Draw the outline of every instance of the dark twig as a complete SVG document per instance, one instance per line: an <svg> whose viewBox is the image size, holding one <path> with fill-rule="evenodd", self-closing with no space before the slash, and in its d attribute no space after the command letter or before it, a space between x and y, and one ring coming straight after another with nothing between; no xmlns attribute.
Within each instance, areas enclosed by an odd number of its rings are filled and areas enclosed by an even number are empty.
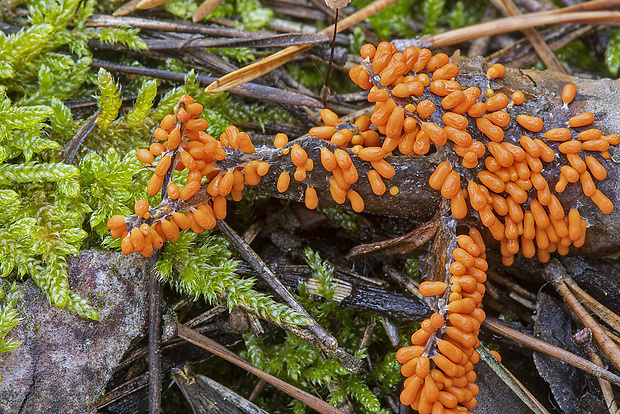
<svg viewBox="0 0 620 414"><path fill-rule="evenodd" d="M194 48L215 47L229 47L233 48L242 47L260 48L279 47L294 45L314 45L326 42L328 38L327 36L315 34L292 34L283 34L262 36L255 38L211 38L193 37L186 39L177 39L171 38L159 39L149 38L143 40L150 51L161 50L181 50ZM91 46L103 50L119 50L119 45L115 44L98 41L92 41Z"/></svg>
<svg viewBox="0 0 620 414"><path fill-rule="evenodd" d="M233 244L244 260L254 268L271 288L292 308L301 314L305 316L309 323L308 329L320 340L324 347L332 350L338 348L338 344L337 340L317 323L295 299L292 295L282 284L272 271L243 239L225 222L220 220L217 225L218 228L227 239Z"/></svg>
<svg viewBox="0 0 620 414"><path fill-rule="evenodd" d="M255 386L250 395L248 398L248 401L253 402L255 401L262 391L267 383L264 379L260 379Z"/></svg>
<svg viewBox="0 0 620 414"><path fill-rule="evenodd" d="M376 322L374 319L372 322L367 325L362 338L358 347L358 352L367 347L374 332L375 326L376 326Z"/></svg>
<svg viewBox="0 0 620 414"><path fill-rule="evenodd" d="M485 362L495 373L515 394L519 399L531 409L534 414L550 414L545 408L514 375L501 364L484 346L479 346L478 351L481 360Z"/></svg>
<svg viewBox="0 0 620 414"><path fill-rule="evenodd" d="M107 392L101 397L97 403L97 409L99 410L132 394L146 387L148 382L148 373L135 377L113 389Z"/></svg>
<svg viewBox="0 0 620 414"><path fill-rule="evenodd" d="M161 285L155 273L155 265L160 254L158 250L150 259L149 302L149 324L148 347L149 383L149 410L150 414L159 414L161 411L161 393L162 379L160 345L162 316L161 301Z"/></svg>
<svg viewBox="0 0 620 414"><path fill-rule="evenodd" d="M352 248L346 256L350 260L355 260L372 256L377 256L406 255L419 248L431 240L436 233L439 225L439 220L440 216L438 211L432 219L410 232L401 236L391 239L378 242L359 245Z"/></svg>
<svg viewBox="0 0 620 414"><path fill-rule="evenodd" d="M485 56L490 45L489 37L481 37L472 41L469 49L467 53L467 57L481 56ZM493 20L497 18L498 10L490 4L486 8L484 14L479 22L485 22Z"/></svg>
<svg viewBox="0 0 620 414"><path fill-rule="evenodd" d="M577 285L571 277L565 277L564 282L579 299L583 305L584 305L591 311L595 313L598 317L612 328L618 333L620 333L620 316L609 309L595 299Z"/></svg>
<svg viewBox="0 0 620 414"><path fill-rule="evenodd" d="M193 24L173 22L159 20L130 17L122 17L103 15L92 15L86 25L90 27L105 27L128 26L147 30L168 32L187 33L200 34L210 36L244 38L251 38L260 37L259 33L212 25Z"/></svg>
<svg viewBox="0 0 620 414"><path fill-rule="evenodd" d="M420 294L418 288L419 284L399 271L394 267L390 265L384 265L383 270L390 278L413 294L424 303L427 303L428 299Z"/></svg>
<svg viewBox="0 0 620 414"><path fill-rule="evenodd" d="M87 136L91 133L95 126L97 118L101 110L96 110L86 121L75 134L71 140L65 148L63 155L63 159L65 163L70 164L72 163L84 140Z"/></svg>
<svg viewBox="0 0 620 414"><path fill-rule="evenodd" d="M399 347L401 342L399 333L398 328L394 322L389 318L381 315L381 322L385 333L393 347Z"/></svg>
<svg viewBox="0 0 620 414"><path fill-rule="evenodd" d="M295 387L290 384L259 369L253 366L223 346L207 337L202 335L188 328L182 324L178 324L178 330L179 336L187 341L204 349L224 359L257 376L277 388L307 405L320 413L335 414L341 414L341 412L324 401L306 392Z"/></svg>
<svg viewBox="0 0 620 414"><path fill-rule="evenodd" d="M261 85L248 83L230 89L229 92L235 94L261 100L270 100L274 102L295 105L323 108L323 105L316 99L297 93ZM141 67L137 67L115 64L97 59L93 59L91 65L95 68L103 68L109 71L126 73L152 77L180 83L185 81L185 74L177 72L155 69ZM195 77L200 84L209 84L218 78L198 75Z"/></svg>
<svg viewBox="0 0 620 414"><path fill-rule="evenodd" d="M194 318L189 321L185 322L185 325L190 328L195 328L195 327L204 323L225 312L228 308L224 305L220 305L213 308L201 314Z"/></svg>

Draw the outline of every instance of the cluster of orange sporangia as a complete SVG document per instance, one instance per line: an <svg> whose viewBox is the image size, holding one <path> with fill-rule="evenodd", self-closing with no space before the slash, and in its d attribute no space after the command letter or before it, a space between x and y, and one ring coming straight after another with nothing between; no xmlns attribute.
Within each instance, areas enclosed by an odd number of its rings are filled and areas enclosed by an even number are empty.
<svg viewBox="0 0 620 414"><path fill-rule="evenodd" d="M448 153L448 160L439 164L428 182L432 188L440 190L443 197L450 200L453 215L460 219L468 214L468 203L478 214L482 223L501 244L503 263L509 266L520 249L525 257L537 255L542 262L548 261L552 252L567 255L570 245L580 247L584 242L587 225L576 208L565 211L557 196L572 183L580 183L583 192L605 215L612 212L613 204L596 186L595 180L604 180L607 174L604 164L610 146L620 143L618 134L605 135L598 128L592 127L596 117L590 112L571 114L569 107L577 92L575 85L567 84L561 93L563 105L553 116L546 119L521 113L520 105L525 102L525 94L519 90L506 95L509 86L498 84L507 71L501 64L494 64L487 70L488 88L484 93L478 86L467 86L468 78L460 79L458 66L444 53L433 54L427 49L410 47L399 53L391 43L382 42L376 47L367 44L361 48L362 63L350 70L351 79L362 88L369 89L368 101L376 102L371 121L385 137L381 147L387 154L397 149L404 154L426 154L434 147L450 146L454 151ZM505 129L518 125L520 135L505 135ZM560 166L559 178L552 176L548 171Z"/></svg>
<svg viewBox="0 0 620 414"><path fill-rule="evenodd" d="M567 255L570 246L580 247L584 243L587 225L575 206L567 212L558 197L571 183L580 184L583 192L605 214L612 213L613 205L594 183L607 177L605 165L610 145L620 144L620 138L617 134L606 135L593 125L596 117L591 113L571 113L569 105L576 97L577 87L568 83L561 92L561 103L552 116L540 117L524 113L525 93L511 90L508 84L501 82L507 71L502 64L494 64L488 68L486 91L480 89L480 80L459 76L459 67L445 54L412 46L399 53L393 45L383 41L376 47L367 44L361 48L362 63L350 70L350 78L362 88L369 89L368 100L376 103L370 121L385 138L380 145L386 155L397 150L402 154L423 155L442 147L447 160L438 164L429 181L430 186L451 202L451 212L458 220L468 215L468 205L476 211L482 223L500 244L503 264L510 265L519 251L528 259L536 254L541 262L549 261L551 252ZM479 307L484 291L487 264L484 259L484 245L478 231L472 231L469 236L459 236L449 271L449 281L422 282L419 291L425 296L443 295L438 309L411 338L412 346L403 348L396 354L406 379L400 400L422 414L464 412L476 405L473 364L477 362L477 332L485 314Z"/></svg>
<svg viewBox="0 0 620 414"><path fill-rule="evenodd" d="M124 254L139 252L146 257L150 257L155 249L161 248L165 240L177 241L180 230L191 230L197 233L214 228L217 220L223 220L227 214L227 204L226 197L230 195L235 202L241 200L245 185L257 185L269 169L269 163L256 160L244 160L241 154L254 154L255 148L248 134L230 125L217 140L205 131L209 122L199 117L204 107L189 96L183 96L176 107L174 115L166 115L153 133L156 140L148 149L137 150L137 159L145 164L154 164L154 172L147 186L147 193L152 196L162 192L162 205L166 204L168 208L152 210L146 200L138 200L134 205L135 214L140 220L128 222L124 216L118 215L112 217L107 223L113 237L121 237L121 247ZM181 171L188 169L186 182L181 187L173 181L173 170ZM199 197L201 189L206 193Z"/></svg>
<svg viewBox="0 0 620 414"><path fill-rule="evenodd" d="M479 345L478 334L480 326L486 316L480 306L485 290L486 271L488 267L485 258L485 245L478 230L472 228L468 235L457 236L458 247L453 249L452 254L454 260L449 267L449 279L445 281L427 281L420 283L419 292L426 297L439 297L437 311L421 323L421 327L411 337L411 346L400 348L396 356L398 361L403 364L400 370L406 378L400 400L405 405L409 405L421 414L454 413L466 413L477 404L475 397L479 390L475 383L476 375L473 368L480 358L476 350Z"/></svg>
<svg viewBox="0 0 620 414"><path fill-rule="evenodd" d="M130 222L124 217L117 214L107 223L113 237L122 237L121 246L124 253L140 252L147 258L167 240L176 241L180 229L199 233L216 226L216 221L226 218L226 199L229 195L233 201L240 201L245 185L256 186L270 169L270 164L260 159L248 134L231 125L216 139L204 131L208 126L208 121L198 117L204 108L189 96L183 96L175 109L175 114L165 116L153 133L156 140L148 149L138 149L136 156L143 164L154 164L154 172L147 187L147 193L152 196L162 192L162 203L169 207L152 209L145 200L139 200L134 207L137 219ZM330 184L332 198L340 205L349 199L352 209L360 213L364 208L364 200L351 186L358 181L359 175L351 157L357 157L359 162L368 162L372 168L368 173L368 181L375 194L382 195L387 191L383 179L393 178L396 170L384 159L386 155L381 146L379 134L370 128L369 117L359 117L354 124L340 123L337 114L326 108L320 114L327 125L312 130L339 148L323 148L320 155L321 167L333 174ZM286 193L292 178L303 183L314 168L314 161L299 144L288 145L288 137L281 133L274 137L274 147L284 155L289 156L293 168L286 167L280 172L277 182L277 191ZM319 201L315 188L307 183L304 194L305 205L311 209L318 207ZM172 171L186 169L188 173L186 182L181 186L173 181ZM398 188L393 186L389 190L391 194L398 194ZM192 203L202 190L203 196L198 198L200 202ZM183 206L170 204L183 201Z"/></svg>

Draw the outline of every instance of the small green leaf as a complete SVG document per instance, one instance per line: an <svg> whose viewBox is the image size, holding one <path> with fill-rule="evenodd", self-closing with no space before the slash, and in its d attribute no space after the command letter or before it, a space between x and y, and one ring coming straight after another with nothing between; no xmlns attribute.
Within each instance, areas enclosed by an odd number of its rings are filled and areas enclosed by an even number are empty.
<svg viewBox="0 0 620 414"><path fill-rule="evenodd" d="M157 82L154 80L150 80L143 84L138 93L135 105L131 111L127 113L126 118L127 124L132 127L134 127L142 124L152 106L157 93Z"/></svg>
<svg viewBox="0 0 620 414"><path fill-rule="evenodd" d="M97 118L97 123L101 129L106 130L117 117L122 102L120 98L120 86L115 83L111 74L103 68L100 68L97 79L100 94L97 98L99 106L100 112L99 116Z"/></svg>

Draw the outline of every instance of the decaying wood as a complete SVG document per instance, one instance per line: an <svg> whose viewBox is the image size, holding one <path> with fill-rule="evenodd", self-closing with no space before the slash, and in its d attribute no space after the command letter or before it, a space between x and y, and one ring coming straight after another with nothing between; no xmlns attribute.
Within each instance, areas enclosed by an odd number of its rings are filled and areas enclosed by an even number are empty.
<svg viewBox="0 0 620 414"><path fill-rule="evenodd" d="M217 414L268 414L268 413L217 382L207 377L195 374L187 364L183 369L172 369L172 376L174 381L181 390L192 408L194 414L210 413Z"/></svg>
<svg viewBox="0 0 620 414"><path fill-rule="evenodd" d="M146 346L138 347L122 364L119 359L130 347L130 343L140 337L145 319L146 272L143 260L111 256L110 262L125 270L128 265L135 270L129 279L125 273L106 272L106 287L83 263L72 264L72 270L84 269L85 282L76 281L75 291L93 292L106 306L100 323L87 322L47 306L32 283L25 285L28 299L36 310L60 319L41 329L27 324L15 330L24 342L23 351L11 353L0 369L5 379L0 385L0 411L33 412L63 411L70 405L84 407L84 412L92 412L146 388ZM354 259L410 253L432 239L439 223L431 216L441 210L439 193L428 188L428 177L436 165L446 157L445 149L441 149L432 155L423 157L393 157L388 160L397 170L392 183L400 189L398 195L377 197L368 188L356 187L366 202L366 213L397 217L414 217L427 223L410 233L395 239L359 246L347 258ZM524 91L529 98L538 97L530 108L541 113L553 113L559 105L558 95L563 85L570 82L579 86L578 99L570 106L573 113L588 111L596 114L598 127L606 133L620 133L620 109L617 103L620 83L608 80L588 81L545 72L509 71L506 81L508 86ZM184 25L131 18L116 20L108 16L96 16L89 21L91 26L129 25L143 29L228 37L219 40L176 37L146 39L150 48L168 52L172 48L191 48L209 46L241 46L264 47L290 43L294 40L302 44L319 43L326 37L301 35L264 36L225 27ZM428 316L429 308L415 298L336 272L336 297L342 307L380 315L394 346L398 346L399 336L387 318L415 320ZM595 208L580 212L590 225L585 247L572 253L602 256L620 252L620 151L612 149L608 179L598 185L619 208L606 217ZM195 375L188 370L172 370L172 375L196 411L240 412L221 395L235 396L219 388L207 378ZM230 90L243 96L312 107L321 107L320 102L312 97L255 84L247 84ZM327 175L318 168L304 184L292 183L291 190L284 195L275 192L275 174L269 174L257 189L261 193L298 201L308 182L316 187L322 202L334 205L325 186ZM94 361L103 364L83 373L84 368L72 366L59 373L53 357L60 358L57 348L72 351L83 344L84 331L95 346L87 351L86 366ZM286 327L293 333L323 348L352 366L359 366L359 361L337 347L329 333L317 331L320 327L314 326L314 332L303 328ZM313 291L313 283L306 266L279 266L276 273L282 284L275 289L287 297L282 286L294 289L303 281ZM223 328L221 320L206 327L206 322L224 312L225 308L214 308L180 326L182 337L200 342L188 327L202 333ZM481 408L497 413L503 407L514 407L514 412L528 412L515 402L507 404L489 392L496 384L491 380L484 386L484 375L479 375L482 389ZM94 61L94 66L182 82L184 75ZM427 267L426 274L445 272L449 238L436 237L432 254L438 261ZM115 364L126 371L128 381L107 393L95 408L92 404L112 374ZM70 393L72 384L86 389L81 396L63 399L63 390L58 391L56 377L63 374L78 380L66 385ZM273 171L290 160L278 150L263 148L257 153L261 160L269 161ZM603 368L563 353L574 363L617 384L620 379ZM320 148L333 146L305 135L296 141L317 161ZM483 75L481 59L460 62L465 77L480 79ZM569 189L559 197L563 203L577 203L582 197L580 189ZM583 28L567 32L551 33L558 38L552 48L582 33ZM164 351L176 351L187 344L177 338L164 341ZM22 360L29 361L14 382L2 369L14 369ZM617 21L618 14L580 16L588 21ZM256 277L256 270L241 264L238 270L239 274ZM194 64L204 58L199 50L184 50L186 57L194 56ZM153 411L159 411L159 388L150 397ZM491 320L486 326L493 326L507 336L524 337L496 326ZM281 10L295 14L294 3L280 3ZM355 159L355 164L363 178L369 167ZM98 261L97 254L85 253L78 260ZM554 165L545 174L550 177L558 174L559 165ZM526 277L543 274L540 268L532 268ZM360 347L369 340L373 325L369 326ZM164 360L163 372L169 372L173 363ZM245 412L263 412L248 403ZM212 83L216 78L198 77L201 83ZM525 288L517 287L516 291L532 299ZM594 273L603 268L592 262L590 271ZM125 11L135 8L137 0L126 4ZM156 331L149 340L155 344L160 340ZM352 100L364 99L365 92L355 94ZM468 224L477 223L473 215L463 221ZM567 21L579 20L577 16L563 16ZM619 296L618 292L610 292L611 301ZM437 45L449 38L436 37ZM67 150L72 159L76 151ZM76 142L84 138L78 132ZM542 350L547 344L536 343ZM520 59L531 59L532 53ZM208 405L215 400L221 405ZM485 397L490 405L484 408ZM507 133L517 133L509 127ZM260 268L270 269L259 262ZM153 320L160 317L154 312Z"/></svg>
<svg viewBox="0 0 620 414"><path fill-rule="evenodd" d="M393 318L397 320L416 320L430 315L428 307L423 303L410 296L388 290L363 282L359 279L354 278L336 269L334 281L336 292L335 300L339 301L342 308L367 312ZM277 272L280 279L285 286L296 290L301 282L305 282L313 294L312 283L309 276L311 272L307 266L291 266L278 266ZM237 269L240 275L257 277L255 273L245 265L241 264Z"/></svg>

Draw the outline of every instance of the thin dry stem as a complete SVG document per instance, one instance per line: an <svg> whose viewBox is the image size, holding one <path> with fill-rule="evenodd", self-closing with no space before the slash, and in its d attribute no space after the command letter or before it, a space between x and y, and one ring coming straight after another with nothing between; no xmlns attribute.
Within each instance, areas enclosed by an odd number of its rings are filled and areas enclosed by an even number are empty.
<svg viewBox="0 0 620 414"><path fill-rule="evenodd" d="M566 270L558 261L554 259L547 264L544 271L544 275L547 280L552 283L568 304L575 313L584 326L590 329L594 338L603 352L612 362L618 368L620 368L620 349L609 337L576 298L565 283L568 276Z"/></svg>
<svg viewBox="0 0 620 414"><path fill-rule="evenodd" d="M427 304L427 298L421 295L418 288L419 284L412 279L408 277L400 272L394 267L386 264L383 268L384 272L392 279L411 293L423 302Z"/></svg>
<svg viewBox="0 0 620 414"><path fill-rule="evenodd" d="M308 328L311 331L320 339L324 346L330 349L334 349L338 347L338 343L336 339L318 324L295 299L292 295L281 283L275 276L271 270L245 241L231 228L221 219L217 224L218 229L231 242L241 255L261 276L270 287L280 295L289 306L301 314L305 316L309 323Z"/></svg>
<svg viewBox="0 0 620 414"><path fill-rule="evenodd" d="M196 23L200 21L206 17L206 16L212 12L223 3L223 0L206 0L197 8L192 17L192 21Z"/></svg>
<svg viewBox="0 0 620 414"><path fill-rule="evenodd" d="M618 333L620 334L620 316L613 312L595 299L582 289L570 278L566 278L564 282L579 299L583 305L585 305L590 311L594 312L597 316Z"/></svg>
<svg viewBox="0 0 620 414"><path fill-rule="evenodd" d="M216 355L253 374L313 409L320 413L331 414L341 414L341 412L324 401L296 387L253 366L223 346L207 337L198 333L182 324L178 324L178 331L179 337Z"/></svg>
<svg viewBox="0 0 620 414"><path fill-rule="evenodd" d="M592 343L592 337L591 332L587 327L572 336L574 342L581 347L582 351L585 353L589 360L599 366L603 367L604 366L601 359L596 352L594 345ZM608 409L611 414L616 414L618 410L618 406L615 400L614 394L610 384L606 379L598 378L599 384Z"/></svg>
<svg viewBox="0 0 620 414"><path fill-rule="evenodd" d="M603 352L612 362L616 367L620 369L620 349L605 333L594 319L590 315L588 311L580 304L578 299L574 296L565 284L563 282L556 287L571 308L577 315L583 325L591 330L594 338Z"/></svg>
<svg viewBox="0 0 620 414"><path fill-rule="evenodd" d="M257 383L255 387L248 398L248 401L253 402L255 401L262 391L267 383L264 379L260 379Z"/></svg>
<svg viewBox="0 0 620 414"><path fill-rule="evenodd" d="M427 37L420 39L425 46L431 48L440 48L475 39L479 37L496 35L538 26L566 23L599 24L614 26L620 25L620 12L601 11L599 12L585 12L563 13L552 14L548 12L535 13L496 20L462 28Z"/></svg>
<svg viewBox="0 0 620 414"><path fill-rule="evenodd" d="M534 28L527 28L522 30L522 31L529 41L536 52L548 69L565 74L566 72L553 52ZM501 4L505 9L508 15L516 16L523 15L517 7L512 0L491 0L493 4Z"/></svg>
<svg viewBox="0 0 620 414"><path fill-rule="evenodd" d="M541 340L508 327L498 322L488 319L483 322L483 326L509 339L513 340L534 350L540 352L558 359L599 378L603 378L620 387L620 377L603 368L570 352Z"/></svg>
<svg viewBox="0 0 620 414"><path fill-rule="evenodd" d="M485 362L493 371L515 394L526 405L531 409L533 413L540 414L550 414L545 408L529 391L516 377L493 356L487 348L482 345L477 349L481 360Z"/></svg>

